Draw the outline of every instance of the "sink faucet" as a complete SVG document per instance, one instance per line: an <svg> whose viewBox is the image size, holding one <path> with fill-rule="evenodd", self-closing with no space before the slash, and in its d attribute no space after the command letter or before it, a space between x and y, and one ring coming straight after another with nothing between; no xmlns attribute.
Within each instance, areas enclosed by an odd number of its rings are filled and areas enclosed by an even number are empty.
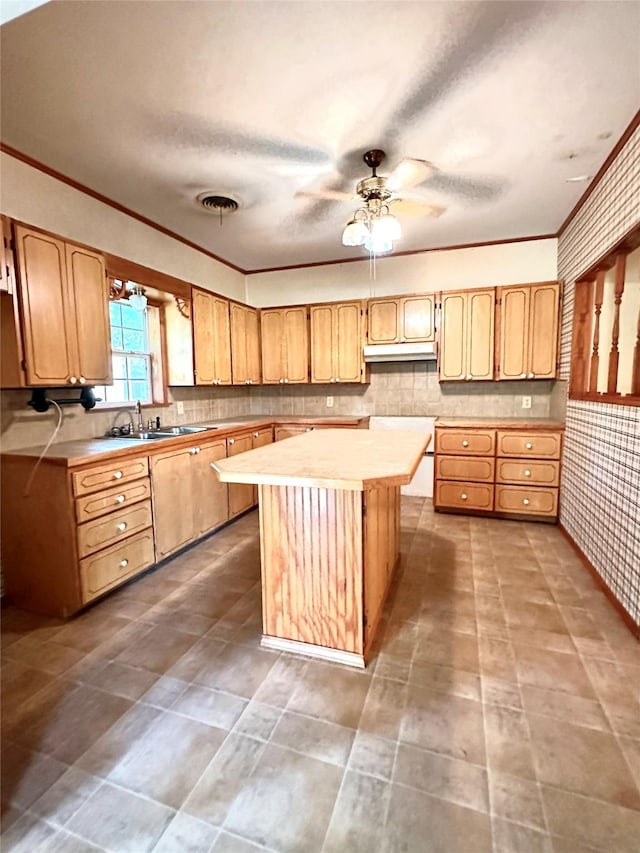
<svg viewBox="0 0 640 853"><path fill-rule="evenodd" d="M135 410L137 417L137 432L143 432L145 428L144 429L144 424L142 416L142 408L140 400L136 400Z"/></svg>

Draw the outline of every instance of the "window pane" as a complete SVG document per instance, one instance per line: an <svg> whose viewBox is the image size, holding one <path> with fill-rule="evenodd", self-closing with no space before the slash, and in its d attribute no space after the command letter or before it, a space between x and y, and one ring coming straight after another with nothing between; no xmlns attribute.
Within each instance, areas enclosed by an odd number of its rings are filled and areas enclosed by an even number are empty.
<svg viewBox="0 0 640 853"><path fill-rule="evenodd" d="M127 400L127 385L126 381L120 380L114 380L113 386L106 386L106 393L105 402L121 402Z"/></svg>
<svg viewBox="0 0 640 853"><path fill-rule="evenodd" d="M129 378L136 380L147 380L147 370L148 364L146 359L140 358L130 357L128 358Z"/></svg>
<svg viewBox="0 0 640 853"><path fill-rule="evenodd" d="M122 326L132 329L141 330L145 329L145 312L133 309L130 305L124 304L121 305L122 317Z"/></svg>
<svg viewBox="0 0 640 853"><path fill-rule="evenodd" d="M125 351L140 352L145 352L145 336L143 332L125 328L123 331L123 348Z"/></svg>
<svg viewBox="0 0 640 853"><path fill-rule="evenodd" d="M113 379L125 379L127 375L126 370L126 357L122 356L118 356L114 355L112 359L113 371Z"/></svg>
<svg viewBox="0 0 640 853"><path fill-rule="evenodd" d="M144 402L150 399L148 382L143 381L133 381L130 383L131 391L131 400L137 400L139 399Z"/></svg>
<svg viewBox="0 0 640 853"><path fill-rule="evenodd" d="M122 329L118 326L112 324L111 328L112 340L112 349L117 349L121 350L123 347Z"/></svg>
<svg viewBox="0 0 640 853"><path fill-rule="evenodd" d="M109 304L110 318L111 325L121 325L121 320L120 303L111 301Z"/></svg>

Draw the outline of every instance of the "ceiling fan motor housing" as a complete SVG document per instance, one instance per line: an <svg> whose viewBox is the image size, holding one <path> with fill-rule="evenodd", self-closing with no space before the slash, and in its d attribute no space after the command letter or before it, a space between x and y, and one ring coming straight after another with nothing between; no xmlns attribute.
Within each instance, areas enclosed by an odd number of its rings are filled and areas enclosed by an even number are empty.
<svg viewBox="0 0 640 853"><path fill-rule="evenodd" d="M392 194L387 187L387 179L383 177L373 176L361 180L357 185L356 190L358 194L366 201L377 199L383 202L390 198Z"/></svg>

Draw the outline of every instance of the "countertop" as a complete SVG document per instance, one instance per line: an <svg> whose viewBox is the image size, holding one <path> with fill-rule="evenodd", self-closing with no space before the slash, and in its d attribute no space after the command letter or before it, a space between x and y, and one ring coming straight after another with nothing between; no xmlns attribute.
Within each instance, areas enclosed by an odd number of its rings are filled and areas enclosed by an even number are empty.
<svg viewBox="0 0 640 853"><path fill-rule="evenodd" d="M530 418L526 419L514 418L452 418L444 417L436 419L435 427L460 428L481 428L535 430L543 429L554 430L564 430L565 426L563 422L545 418Z"/></svg>
<svg viewBox="0 0 640 853"><path fill-rule="evenodd" d="M298 436L216 462L215 468L221 481L225 482L284 486L300 486L357 491L383 486L400 486L410 482L431 438L430 434L416 431L385 431L324 429Z"/></svg>
<svg viewBox="0 0 640 853"><path fill-rule="evenodd" d="M258 415L248 415L227 419L212 420L198 423L192 422L189 426L200 426L212 428L204 432L173 436L163 439L142 440L124 437L100 437L74 440L53 444L48 450L44 458L49 462L69 467L103 462L151 452L161 452L175 448L195 445L205 440L225 439L243 429L252 430L280 424L319 424L355 426L368 419L367 415L355 416L313 417ZM2 455L6 458L37 458L42 451L43 445L11 450Z"/></svg>

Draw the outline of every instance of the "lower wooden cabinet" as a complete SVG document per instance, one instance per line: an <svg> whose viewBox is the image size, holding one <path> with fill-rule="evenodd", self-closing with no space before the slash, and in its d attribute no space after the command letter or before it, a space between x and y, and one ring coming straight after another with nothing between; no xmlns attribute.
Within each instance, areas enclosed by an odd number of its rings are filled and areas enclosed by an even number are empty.
<svg viewBox="0 0 640 853"><path fill-rule="evenodd" d="M436 425L436 437L434 505L435 509L454 512L492 514L555 521L558 515L558 508L562 430L561 425L496 423L492 429L489 424L481 426L466 426L455 420Z"/></svg>
<svg viewBox="0 0 640 853"><path fill-rule="evenodd" d="M83 604L89 602L144 570L154 563L154 544L153 529L148 529L118 544L100 551L80 561L80 573Z"/></svg>
<svg viewBox="0 0 640 853"><path fill-rule="evenodd" d="M250 509L254 504L254 486L249 484L229 484L229 513L230 517L234 517ZM253 444L252 433L242 435L227 439L227 456L233 456L253 449Z"/></svg>

